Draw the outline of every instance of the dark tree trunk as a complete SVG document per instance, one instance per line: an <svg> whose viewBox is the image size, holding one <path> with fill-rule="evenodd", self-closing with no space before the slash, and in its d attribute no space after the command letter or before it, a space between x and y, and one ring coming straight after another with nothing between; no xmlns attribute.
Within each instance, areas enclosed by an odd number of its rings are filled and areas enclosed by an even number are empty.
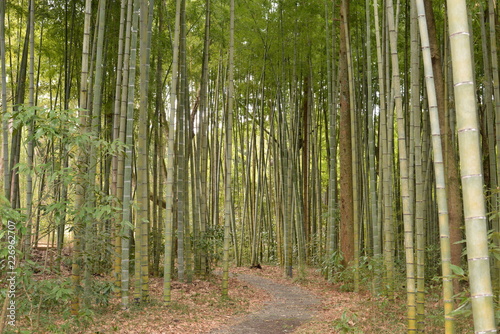
<svg viewBox="0 0 500 334"><path fill-rule="evenodd" d="M354 241L353 210L353 182L352 159L351 127L350 104L350 96L348 74L347 46L348 28L346 25L349 8L348 1L342 0L340 31L340 56L339 64L340 86L340 122L339 143L340 150L339 154L340 158L340 248L344 258L344 265L347 265L354 260Z"/></svg>

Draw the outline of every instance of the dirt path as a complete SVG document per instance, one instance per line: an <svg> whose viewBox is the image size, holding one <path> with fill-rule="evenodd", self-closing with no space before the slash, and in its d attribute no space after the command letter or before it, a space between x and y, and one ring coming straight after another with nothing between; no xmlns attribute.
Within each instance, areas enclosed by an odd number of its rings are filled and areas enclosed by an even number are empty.
<svg viewBox="0 0 500 334"><path fill-rule="evenodd" d="M315 308L320 302L316 297L304 290L298 287L278 284L268 279L256 276L244 274L238 274L237 279L267 291L273 299L265 305L263 309L255 313L243 316L238 323L215 330L210 332L210 334L235 334L239 333L250 334L266 334L291 333L297 327L311 318Z"/></svg>

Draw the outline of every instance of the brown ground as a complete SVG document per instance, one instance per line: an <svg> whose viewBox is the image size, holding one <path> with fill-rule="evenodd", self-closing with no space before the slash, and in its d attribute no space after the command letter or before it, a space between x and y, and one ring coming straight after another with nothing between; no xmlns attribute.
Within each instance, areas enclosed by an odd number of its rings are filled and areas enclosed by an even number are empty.
<svg viewBox="0 0 500 334"><path fill-rule="evenodd" d="M231 278L229 282L230 286L229 301L221 301L220 277L212 277L208 280L197 280L190 284L176 282L172 282L172 304L168 308L162 305L161 300L163 283L161 279L153 279L150 290L152 303L146 306L133 306L127 310L121 310L119 305L114 306L115 311L106 313L98 317L92 327L79 333L100 333L147 334L174 334L187 333L191 334L206 333L227 323L236 317L249 313L256 312L260 309L265 301L269 300L269 296L264 292L244 282Z"/></svg>
<svg viewBox="0 0 500 334"><path fill-rule="evenodd" d="M406 306L406 295L403 289L396 293L394 299L390 301L387 297L373 295L370 291L370 283L361 284L359 293L349 292L344 292L341 284L328 283L316 268L307 268L302 278L298 278L295 271L296 279L285 279L281 268L273 266L263 266L263 270L252 270L244 268L236 268L231 271L235 273L248 273L270 279L280 284L288 286L298 286L319 300L320 304L310 320L303 323L295 329L294 333L301 334L308 334L329 333L333 334L348 333L381 334L379 333L402 334L407 333ZM443 308L441 297L441 292L437 286L428 288L426 299L426 310L425 333L444 333ZM472 320L470 316L463 315L456 318L455 334L472 333Z"/></svg>
<svg viewBox="0 0 500 334"><path fill-rule="evenodd" d="M237 275L238 280L248 283L253 286L266 291L273 299L265 303L264 307L258 311L250 314L239 319L235 319L236 323L211 332L211 334L268 334L289 333L293 332L295 328L308 321L316 310L320 303L318 299L309 292L295 286L290 286L274 282L273 280L249 274L241 273Z"/></svg>
<svg viewBox="0 0 500 334"><path fill-rule="evenodd" d="M192 284L173 282L172 303L168 308L161 303L163 282L161 278L151 278L151 304L134 306L127 310L121 310L118 298L113 298L109 306L95 310L93 315L94 323L89 327L83 325L69 329L62 329L65 323L60 314L53 314L47 321L61 325L59 333L97 333L158 334L162 333L179 334L219 334L238 333L253 334L295 333L304 334L331 333L389 333L393 334L406 333L406 300L404 291L392 301L384 297L374 296L368 291L370 287L363 285L361 293L342 292L343 288L339 285L326 282L316 269L307 269L301 278L288 279L283 277L282 268L263 265L263 269L231 268L229 300L221 301L221 282L218 276L212 276L207 280L195 280ZM426 333L443 333L440 291L428 293L426 307L428 314L426 320ZM470 318L461 319L456 331L457 334L471 332ZM31 328L32 333L56 333L52 331L35 330Z"/></svg>

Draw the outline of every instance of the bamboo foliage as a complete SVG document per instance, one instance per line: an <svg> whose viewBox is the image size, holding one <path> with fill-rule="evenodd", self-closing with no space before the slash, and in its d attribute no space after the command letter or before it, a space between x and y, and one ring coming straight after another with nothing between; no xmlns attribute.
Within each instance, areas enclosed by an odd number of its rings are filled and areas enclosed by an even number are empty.
<svg viewBox="0 0 500 334"><path fill-rule="evenodd" d="M461 186L455 178L456 140L460 137L464 191L469 260L475 318L482 317L476 331L489 331L490 286L483 284L489 245L484 244L488 224L495 229L500 219L485 222L486 209L496 218L498 196L492 195L488 209L479 195L483 173L487 186L498 186L499 96L495 1L476 5L469 25L477 31L475 74L459 72L456 67L464 68L465 52L454 45L455 95L451 91L448 42L442 10L432 11L432 0L398 1L290 1L238 2L138 0L36 3L32 1L0 2L0 54L2 70L2 193L23 216L29 233L22 236L26 257L35 240L57 245L58 260L62 266L66 247L72 247L73 315L93 304L94 275L111 274L123 308L128 310L131 301L148 302L151 278L163 274L163 304L172 307L172 282L210 277L211 272L222 264L222 295L230 296L229 278L231 266L280 264L286 277L305 277L307 266L319 266L325 278L355 292L370 288L395 300L404 286L408 303L408 332L423 332L427 326L425 292L431 277L442 277L445 332L453 332L453 299L464 287L451 282L462 260L456 241L461 239ZM48 138L37 107L32 120L25 111L38 104L50 106L50 114L73 117L79 142L66 145L68 124L56 124L58 139ZM450 34L453 44L470 34L465 23ZM69 171L68 182L53 177L44 170ZM52 22L64 22L64 43L56 43L59 33ZM480 105L481 128L470 111ZM455 1L448 0L450 16L457 12ZM483 147L474 144L473 153L465 151L479 137ZM461 111L455 121L454 98ZM472 86L475 79L482 80L476 91ZM453 134L458 119L459 135ZM401 275L406 267L406 283ZM26 92L30 101L24 106Z"/></svg>
<svg viewBox="0 0 500 334"><path fill-rule="evenodd" d="M447 0L447 7L454 87L457 117L457 125L460 159L467 247L467 253L470 281L472 310L474 319L474 329L476 333L496 333L493 305L493 299L487 242L487 223L485 201L483 191L483 180L477 110L475 99L475 90L467 9L465 1L461 0Z"/></svg>

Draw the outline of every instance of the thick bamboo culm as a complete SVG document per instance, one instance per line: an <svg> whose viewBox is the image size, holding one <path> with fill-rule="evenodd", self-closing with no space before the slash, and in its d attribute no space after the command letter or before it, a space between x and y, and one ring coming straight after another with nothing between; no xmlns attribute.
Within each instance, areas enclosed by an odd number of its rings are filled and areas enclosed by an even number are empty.
<svg viewBox="0 0 500 334"><path fill-rule="evenodd" d="M475 97L475 88L467 8L465 0L447 0L447 7L453 74L457 119L457 124L463 193L463 199L466 235L472 310L474 319L474 327L475 333L497 333L495 322L488 250L486 209L483 188L484 184L480 143L480 135Z"/></svg>

